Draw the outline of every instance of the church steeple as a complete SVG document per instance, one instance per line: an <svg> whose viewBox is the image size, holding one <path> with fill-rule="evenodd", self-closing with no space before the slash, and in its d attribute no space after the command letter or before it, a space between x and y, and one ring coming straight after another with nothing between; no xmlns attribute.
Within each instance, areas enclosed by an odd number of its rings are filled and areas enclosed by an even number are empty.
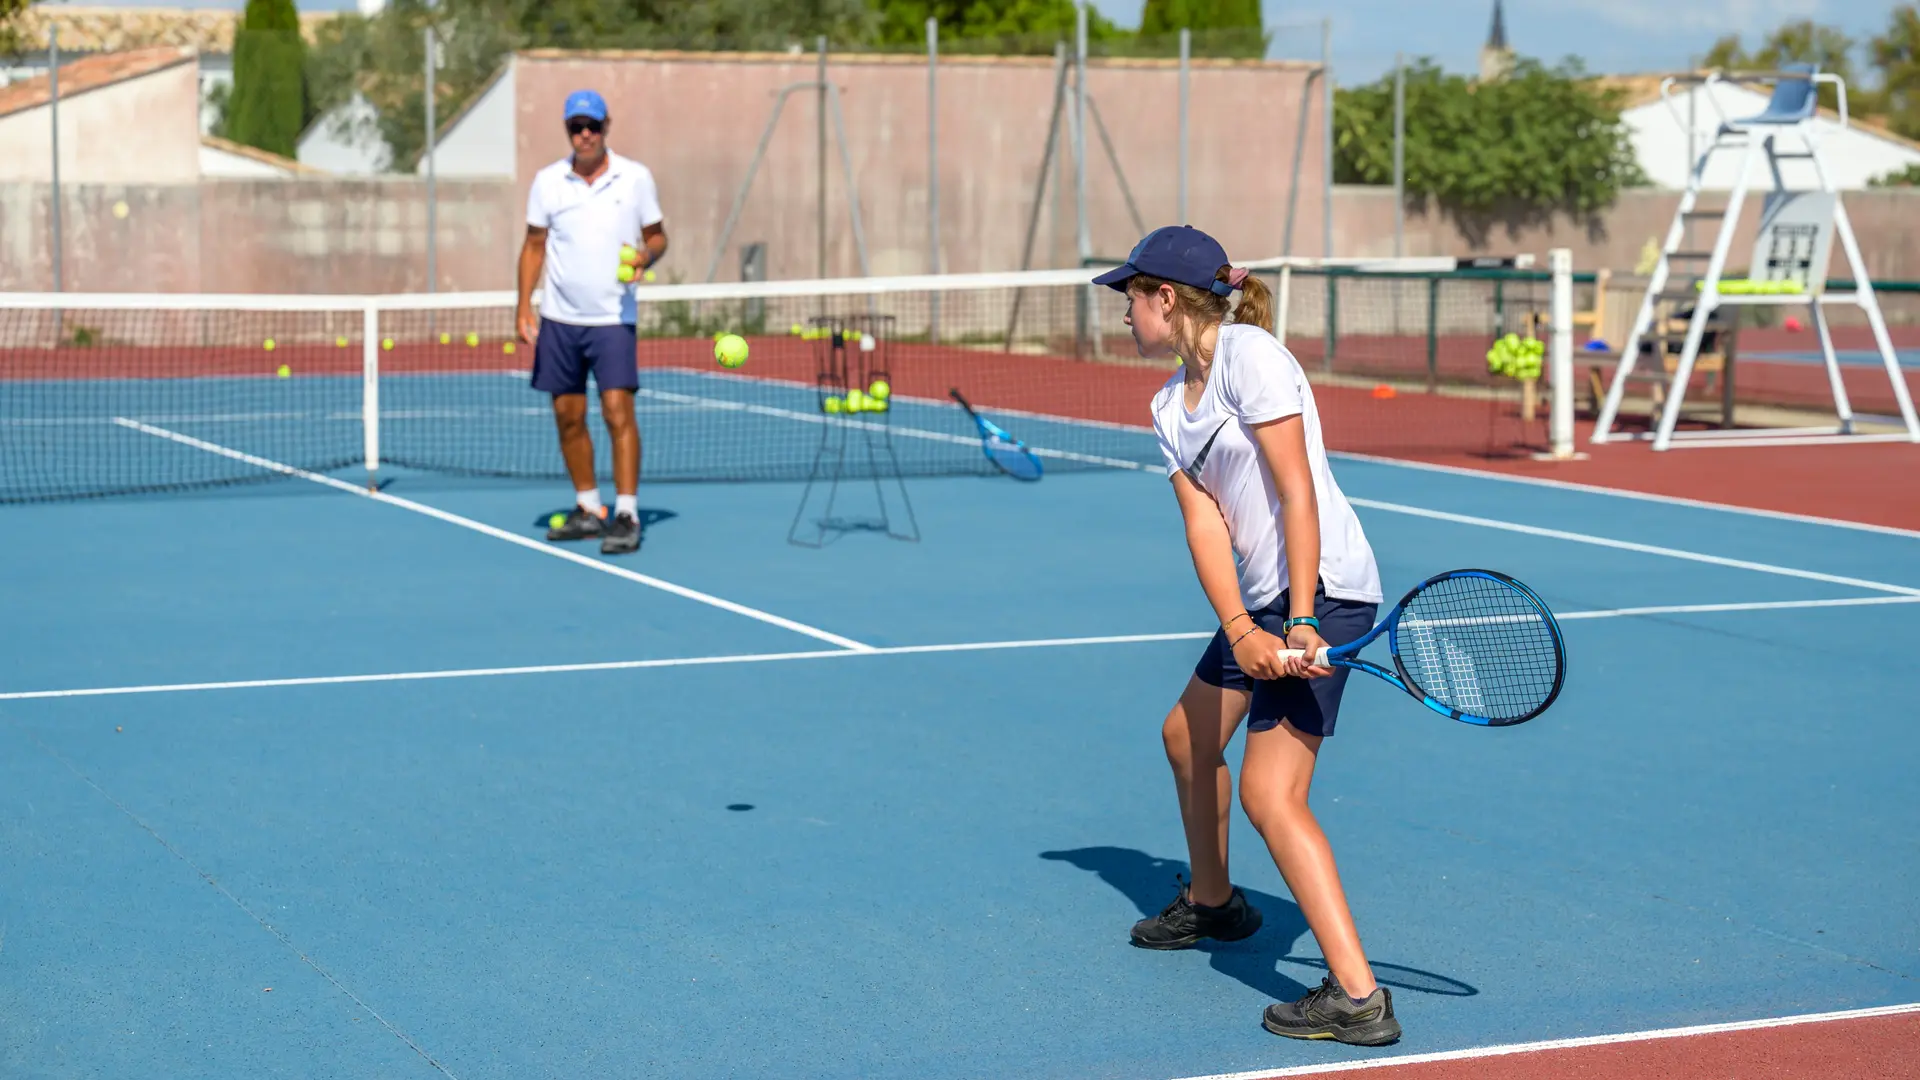
<svg viewBox="0 0 1920 1080"><path fill-rule="evenodd" d="M1510 71L1514 53L1508 41L1501 0L1494 0L1492 20L1488 37L1479 54L1479 72L1482 81L1493 81L1503 77Z"/></svg>

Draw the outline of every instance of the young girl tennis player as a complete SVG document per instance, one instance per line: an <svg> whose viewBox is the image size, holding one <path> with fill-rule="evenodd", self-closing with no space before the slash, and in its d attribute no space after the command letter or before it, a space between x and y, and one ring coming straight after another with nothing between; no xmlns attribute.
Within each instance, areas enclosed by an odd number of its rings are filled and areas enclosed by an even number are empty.
<svg viewBox="0 0 1920 1080"><path fill-rule="evenodd" d="M1302 1000L1268 1006L1262 1023L1277 1035L1379 1046L1400 1037L1389 990L1376 984L1345 898L1328 841L1307 805L1309 788L1320 744L1332 732L1347 673L1278 654L1351 642L1371 628L1382 593L1374 557L1351 506L1332 479L1312 392L1297 361L1271 336L1271 295L1258 279L1230 266L1222 245L1196 228L1159 228L1137 244L1127 263L1094 279L1127 295L1127 323L1143 357L1182 357L1183 367L1153 399L1154 424L1184 521L1194 569L1221 625L1162 727L1189 846L1192 880L1164 910L1133 927L1134 945L1179 950L1206 938L1235 941L1257 932L1262 918L1228 876L1227 843L1232 780L1223 752L1243 717L1248 721L1240 801L1266 844L1327 959L1330 975ZM1244 296L1225 324L1232 291Z"/></svg>

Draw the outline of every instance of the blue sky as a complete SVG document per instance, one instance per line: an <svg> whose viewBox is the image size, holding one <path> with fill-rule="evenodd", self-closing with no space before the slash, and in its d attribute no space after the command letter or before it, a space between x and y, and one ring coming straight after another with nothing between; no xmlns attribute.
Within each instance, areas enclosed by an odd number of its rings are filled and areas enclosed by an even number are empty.
<svg viewBox="0 0 1920 1080"><path fill-rule="evenodd" d="M1838 26L1859 41L1884 29L1897 0L1506 0L1509 40L1521 53L1552 60L1577 52L1595 72L1665 71L1683 68L1725 33L1740 32L1750 45L1785 20L1807 18ZM1369 82L1391 68L1396 51L1435 57L1448 69L1471 71L1490 24L1491 0L1262 0L1268 22L1314 21L1333 16L1335 73L1341 83ZM1318 27L1279 32L1274 55L1306 57L1319 55ZM239 8L243 0L93 0L100 6ZM1122 25L1137 26L1144 0L1092 0L1098 10ZM356 0L296 0L303 11L353 10Z"/></svg>

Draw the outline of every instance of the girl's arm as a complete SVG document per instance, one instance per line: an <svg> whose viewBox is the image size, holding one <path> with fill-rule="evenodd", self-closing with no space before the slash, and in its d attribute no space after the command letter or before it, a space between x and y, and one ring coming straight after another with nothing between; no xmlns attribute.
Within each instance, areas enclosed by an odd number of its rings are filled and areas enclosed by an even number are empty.
<svg viewBox="0 0 1920 1080"><path fill-rule="evenodd" d="M1312 617L1321 556L1320 519L1304 437L1304 421L1296 414L1252 426L1252 430L1281 500L1281 519L1290 583L1290 618ZM1287 634L1287 648L1305 650L1309 656L1327 644L1312 627L1302 625ZM1284 661L1286 675L1316 677L1332 674L1331 668L1309 665L1303 658Z"/></svg>
<svg viewBox="0 0 1920 1080"><path fill-rule="evenodd" d="M1275 653L1282 647L1278 639L1255 626L1242 601L1229 531L1216 502L1197 488L1184 473L1175 472L1172 481L1185 524L1186 536L1197 577L1224 630L1240 669L1256 679L1273 679L1285 674Z"/></svg>

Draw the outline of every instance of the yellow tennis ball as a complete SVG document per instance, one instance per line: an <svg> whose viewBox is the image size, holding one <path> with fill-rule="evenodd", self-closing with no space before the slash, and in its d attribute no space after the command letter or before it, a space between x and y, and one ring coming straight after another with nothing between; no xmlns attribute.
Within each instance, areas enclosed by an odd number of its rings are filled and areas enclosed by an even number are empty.
<svg viewBox="0 0 1920 1080"><path fill-rule="evenodd" d="M825 398L822 404L824 411L830 414L838 414L843 411L844 405L842 398L835 396L830 396Z"/></svg>
<svg viewBox="0 0 1920 1080"><path fill-rule="evenodd" d="M278 367L276 374L280 378L289 378L291 374L291 370L289 365L283 364Z"/></svg>
<svg viewBox="0 0 1920 1080"><path fill-rule="evenodd" d="M476 332L469 332L466 336L466 344L470 347L474 347L478 345L480 340L480 335Z"/></svg>
<svg viewBox="0 0 1920 1080"><path fill-rule="evenodd" d="M799 336L802 334L803 330L802 326L798 323L792 323L790 329L790 334L794 336Z"/></svg>
<svg viewBox="0 0 1920 1080"><path fill-rule="evenodd" d="M634 266L623 263L616 269L616 276L619 281L623 283L629 283L633 281L635 276Z"/></svg>
<svg viewBox="0 0 1920 1080"><path fill-rule="evenodd" d="M394 347L394 340L390 338L384 338L381 343L384 350L392 350Z"/></svg>
<svg viewBox="0 0 1920 1080"><path fill-rule="evenodd" d="M889 383L883 379L875 379L870 385L867 391L870 397L878 401L884 401L890 397L891 389Z"/></svg>
<svg viewBox="0 0 1920 1080"><path fill-rule="evenodd" d="M636 265L638 261L638 251L633 245L623 245L619 251L619 259L621 263L630 266Z"/></svg>
<svg viewBox="0 0 1920 1080"><path fill-rule="evenodd" d="M567 517L566 513L556 512L551 515L548 520L549 527L556 529L560 528L565 524Z"/></svg>
<svg viewBox="0 0 1920 1080"><path fill-rule="evenodd" d="M864 411L866 398L863 392L855 388L849 390L845 397L846 411L855 413Z"/></svg>
<svg viewBox="0 0 1920 1080"><path fill-rule="evenodd" d="M516 344L510 341L503 344L503 353L510 355L514 354L516 351Z"/></svg>
<svg viewBox="0 0 1920 1080"><path fill-rule="evenodd" d="M276 341L270 337L264 340L263 346L266 351L273 351L276 347Z"/></svg>
<svg viewBox="0 0 1920 1080"><path fill-rule="evenodd" d="M714 352L716 361L726 368L738 368L746 362L749 352L748 342L737 334L725 334L716 341Z"/></svg>
<svg viewBox="0 0 1920 1080"><path fill-rule="evenodd" d="M344 348L349 344L348 338L344 336L336 336L336 346Z"/></svg>
<svg viewBox="0 0 1920 1080"><path fill-rule="evenodd" d="M656 275L654 271L650 269L646 269L643 273L642 277L645 282L652 282L656 280Z"/></svg>
<svg viewBox="0 0 1920 1080"><path fill-rule="evenodd" d="M446 345L451 342L451 334L443 332L439 336L439 344Z"/></svg>
<svg viewBox="0 0 1920 1080"><path fill-rule="evenodd" d="M884 399L876 399L870 396L866 400L866 411L873 412L884 412L888 411L890 402Z"/></svg>

